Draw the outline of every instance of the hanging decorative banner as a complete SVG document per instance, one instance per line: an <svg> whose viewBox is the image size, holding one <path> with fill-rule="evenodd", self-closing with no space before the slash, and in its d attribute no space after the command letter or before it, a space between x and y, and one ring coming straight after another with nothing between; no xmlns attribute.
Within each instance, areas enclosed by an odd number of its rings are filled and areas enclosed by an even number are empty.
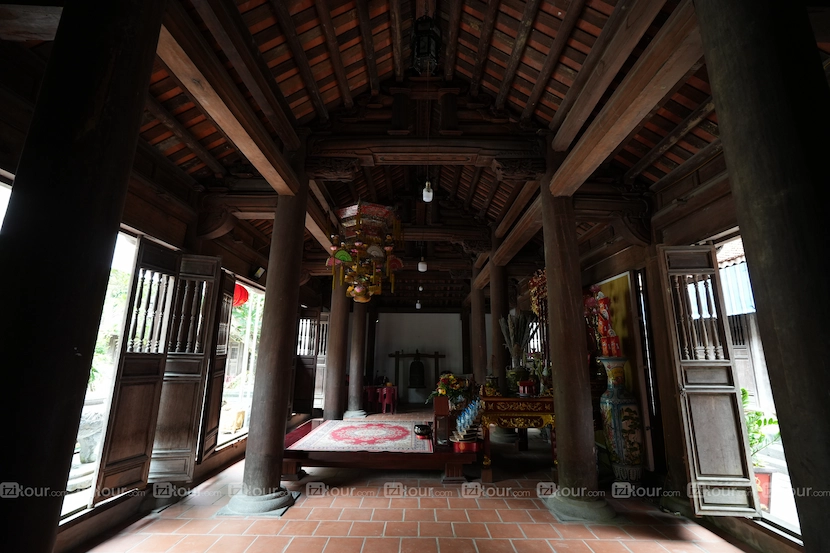
<svg viewBox="0 0 830 553"><path fill-rule="evenodd" d="M233 307L238 307L245 304L249 298L249 293L247 289L243 286L237 283L234 288L233 303Z"/></svg>

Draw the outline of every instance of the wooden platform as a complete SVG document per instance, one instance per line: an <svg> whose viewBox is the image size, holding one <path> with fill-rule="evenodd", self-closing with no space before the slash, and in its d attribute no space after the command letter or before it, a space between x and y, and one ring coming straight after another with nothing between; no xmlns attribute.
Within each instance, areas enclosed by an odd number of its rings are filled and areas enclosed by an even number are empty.
<svg viewBox="0 0 830 553"><path fill-rule="evenodd" d="M297 480L304 476L302 466L338 467L345 468L380 469L411 470L444 470L442 483L461 483L466 482L463 472L463 466L475 463L477 459L476 453L455 453L451 447L433 445L433 453L425 453L367 452L363 451L347 452L324 452L320 451L284 450L282 480ZM311 419L286 436L285 448L292 445L322 423L323 419Z"/></svg>

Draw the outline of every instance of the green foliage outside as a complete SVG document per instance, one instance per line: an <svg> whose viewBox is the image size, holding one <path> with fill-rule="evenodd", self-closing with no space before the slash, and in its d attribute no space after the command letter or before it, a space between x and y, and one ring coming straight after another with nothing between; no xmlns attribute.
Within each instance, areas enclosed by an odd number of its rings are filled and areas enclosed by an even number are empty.
<svg viewBox="0 0 830 553"><path fill-rule="evenodd" d="M110 275L95 348L88 384L89 390L95 391L97 381L105 374L111 377L113 373L114 352L117 347L124 315L127 305L131 274L117 269L111 269Z"/></svg>
<svg viewBox="0 0 830 553"><path fill-rule="evenodd" d="M741 388L742 405L744 412L747 427L750 450L754 466L760 466L760 461L755 457L758 453L777 442L781 439L777 418L773 416L768 417L763 411L751 409L749 403L749 393L747 389Z"/></svg>

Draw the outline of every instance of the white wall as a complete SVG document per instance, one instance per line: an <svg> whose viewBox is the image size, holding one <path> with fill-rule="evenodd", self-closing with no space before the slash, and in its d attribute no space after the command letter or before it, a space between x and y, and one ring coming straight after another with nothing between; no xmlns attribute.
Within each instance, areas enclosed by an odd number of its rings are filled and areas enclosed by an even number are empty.
<svg viewBox="0 0 830 553"><path fill-rule="evenodd" d="M447 357L440 359L440 371L449 370L457 374L463 373L462 342L462 328L460 314L404 313L379 313L376 334L375 361L375 372L379 375L386 375L390 380L395 381L395 359L387 356L395 351L414 353L417 348L418 352L431 354L437 351ZM412 359L401 360L399 374L400 382L395 383L399 386L400 401L412 403L423 403L437 381L437 376L434 371L434 360L422 357L425 369L426 388L408 390L408 369Z"/></svg>

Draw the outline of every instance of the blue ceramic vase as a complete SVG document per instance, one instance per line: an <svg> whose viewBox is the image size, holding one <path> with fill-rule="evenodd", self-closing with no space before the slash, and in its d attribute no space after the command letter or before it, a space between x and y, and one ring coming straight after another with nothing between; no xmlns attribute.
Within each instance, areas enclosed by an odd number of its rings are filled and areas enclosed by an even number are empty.
<svg viewBox="0 0 830 553"><path fill-rule="evenodd" d="M641 478L644 451L643 446L642 422L638 402L634 395L626 391L624 367L627 359L623 357L598 357L606 371L608 382L607 389L600 398L600 410L602 415L606 442L614 473L618 481L636 482Z"/></svg>

